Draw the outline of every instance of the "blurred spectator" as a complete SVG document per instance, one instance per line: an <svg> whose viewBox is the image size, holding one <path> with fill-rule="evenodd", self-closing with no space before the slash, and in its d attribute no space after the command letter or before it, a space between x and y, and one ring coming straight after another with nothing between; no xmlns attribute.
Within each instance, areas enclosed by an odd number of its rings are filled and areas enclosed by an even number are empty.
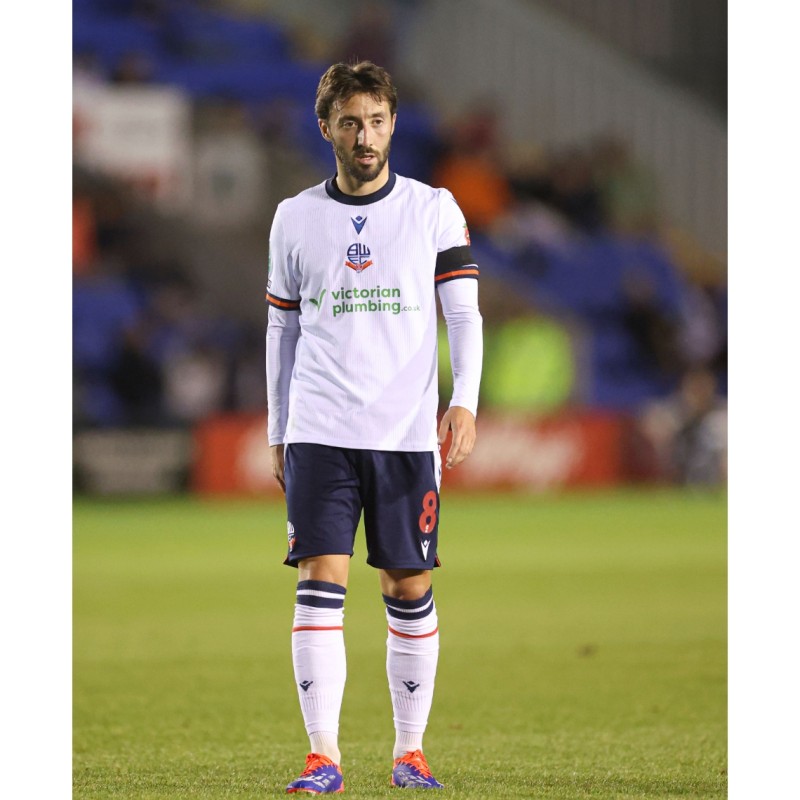
<svg viewBox="0 0 800 800"><path fill-rule="evenodd" d="M721 357L726 347L726 324L715 302L715 297L712 287L689 283L685 292L683 315L683 323L679 341L683 358L687 364L721 367Z"/></svg>
<svg viewBox="0 0 800 800"><path fill-rule="evenodd" d="M109 375L111 387L120 401L126 425L159 425L163 420L162 398L163 392L161 371L148 352L148 332L144 322L140 322L126 330Z"/></svg>
<svg viewBox="0 0 800 800"><path fill-rule="evenodd" d="M551 172L549 201L558 210L578 229L591 233L599 231L604 226L604 217L600 191L595 183L591 162L587 155L578 148L572 148L557 155L552 166Z"/></svg>
<svg viewBox="0 0 800 800"><path fill-rule="evenodd" d="M482 231L490 227L510 207L512 200L505 178L485 156L479 153L453 152L434 169L433 186L446 187L452 192L471 228L475 231Z"/></svg>
<svg viewBox="0 0 800 800"><path fill-rule="evenodd" d="M223 408L227 377L225 357L219 348L201 345L188 351L174 355L165 363L165 396L166 410L171 417L183 422L193 422L198 421Z"/></svg>
<svg viewBox="0 0 800 800"><path fill-rule="evenodd" d="M512 147L505 153L506 175L515 201L493 227L495 236L518 252L537 245L562 246L568 242L571 230L570 222L551 204L552 192L550 166L544 151L533 143L523 147Z"/></svg>
<svg viewBox="0 0 800 800"><path fill-rule="evenodd" d="M645 270L632 270L624 277L622 285L623 295L623 317L626 328L638 346L645 362L650 364L665 375L674 375L678 373L682 364L678 344L678 325L671 315L666 312L659 300L654 283Z"/></svg>
<svg viewBox="0 0 800 800"><path fill-rule="evenodd" d="M516 145L510 145L506 151L504 161L509 184L517 200L521 202L549 202L552 193L549 161L544 149L531 142L524 146Z"/></svg>
<svg viewBox="0 0 800 800"><path fill-rule="evenodd" d="M724 400L718 395L715 377L708 369L699 368L687 371L681 381L679 391L668 400L652 404L644 412L641 421L642 431L654 450L661 474L682 485L719 485L727 478L727 412Z"/></svg>
<svg viewBox="0 0 800 800"><path fill-rule="evenodd" d="M149 347L153 356L162 366L188 352L202 341L205 326L203 318L199 310L197 289L192 281L178 268L155 282L149 293L149 305L150 327Z"/></svg>
<svg viewBox="0 0 800 800"><path fill-rule="evenodd" d="M467 110L459 116L451 127L451 140L455 149L466 152L481 153L489 157L497 158L500 165L497 151L499 142L499 137L497 111L494 102L491 98L476 98L469 106Z"/></svg>
<svg viewBox="0 0 800 800"><path fill-rule="evenodd" d="M76 418L89 424L100 425L123 424L126 420L125 403L114 390L113 381L126 340L136 326L140 316L140 307L135 293L119 275L115 275L111 264L100 261L94 274L76 277L73 289L73 370L80 406L75 408Z"/></svg>
<svg viewBox="0 0 800 800"><path fill-rule="evenodd" d="M657 191L655 180L651 173L635 160L624 142L612 136L600 138L594 145L592 160L605 218L614 230L623 233L653 233L658 227Z"/></svg>
<svg viewBox="0 0 800 800"><path fill-rule="evenodd" d="M334 55L335 60L347 63L355 63L362 60L367 60L383 67L391 73L395 72L395 49L396 43L391 11L385 3L373 0L359 4L351 22L350 27Z"/></svg>
<svg viewBox="0 0 800 800"><path fill-rule="evenodd" d="M432 182L435 187L445 187L451 191L463 212L470 228L476 231L487 229L513 206L513 197L508 179L503 170L495 147L497 140L497 120L495 111L490 104L478 101L466 113L451 126L449 141L444 154L435 167Z"/></svg>
<svg viewBox="0 0 800 800"><path fill-rule="evenodd" d="M720 383L720 390L727 395L728 347L728 298L726 285L719 286L709 287L708 291L713 305L722 337L719 348L715 354L711 363Z"/></svg>
<svg viewBox="0 0 800 800"><path fill-rule="evenodd" d="M152 83L154 69L151 59L146 53L135 51L129 51L122 56L113 69L110 77L112 83L120 85L138 85Z"/></svg>
<svg viewBox="0 0 800 800"><path fill-rule="evenodd" d="M72 70L73 92L85 89L95 88L105 83L105 77L103 69L96 54L90 51L84 50L73 54Z"/></svg>
<svg viewBox="0 0 800 800"><path fill-rule="evenodd" d="M89 196L84 194L77 194L73 197L72 210L72 253L73 275L82 275L88 273L98 254L96 224L92 202Z"/></svg>
<svg viewBox="0 0 800 800"><path fill-rule="evenodd" d="M97 239L98 246L101 252L111 255L127 262L127 249L133 243L140 232L136 226L135 212L128 197L115 185L105 183L95 188L93 192Z"/></svg>
<svg viewBox="0 0 800 800"><path fill-rule="evenodd" d="M151 295L151 313L148 352L152 359L160 365L164 385L163 412L166 419L182 423L195 422L210 414L236 408L234 367L241 343L239 325L231 320L211 317L201 309L201 292L182 272L175 272L153 288Z"/></svg>
<svg viewBox="0 0 800 800"><path fill-rule="evenodd" d="M546 205L537 201L528 201L515 204L511 209L495 222L493 233L518 254L520 263L528 263L523 268L532 275L536 272L536 266L541 264L541 257L537 255L534 248L538 245L557 247L565 244L569 241L570 227L563 217Z"/></svg>
<svg viewBox="0 0 800 800"><path fill-rule="evenodd" d="M249 327L242 338L241 346L237 350L235 358L232 405L239 410L254 412L263 412L266 405L264 333L261 327Z"/></svg>

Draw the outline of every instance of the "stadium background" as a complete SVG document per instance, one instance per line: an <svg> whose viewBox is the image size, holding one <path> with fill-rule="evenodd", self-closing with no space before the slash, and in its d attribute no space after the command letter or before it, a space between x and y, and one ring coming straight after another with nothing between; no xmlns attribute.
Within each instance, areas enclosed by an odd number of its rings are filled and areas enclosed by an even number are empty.
<svg viewBox="0 0 800 800"><path fill-rule="evenodd" d="M491 530L465 531L465 542L501 536L513 547L542 546L557 564L583 552L568 532L592 527L604 537L607 572L593 576L619 588L609 608L642 602L642 631L669 605L710 649L701 653L678 639L665 649L665 662L706 688L676 717L684 754L704 752L680 775L664 772L664 782L589 784L591 767L576 783L565 777L494 796L584 796L683 794L724 796L724 603L727 353L726 3L720 2L407 0L367 3L143 0L73 0L73 467L75 491L75 760L77 796L161 796L148 755L126 753L125 735L107 735L113 709L126 705L105 670L170 651L140 631L166 611L143 602L141 575L157 563L178 583L197 547L207 560L224 557L205 513L229 536L233 526L258 535L225 545L283 551L279 493L272 480L265 437L264 290L269 223L278 201L330 175L332 160L313 116L313 94L321 72L333 61L367 57L391 69L401 100L390 164L398 173L452 189L466 215L479 264L486 345L478 445L471 459L446 479L443 491ZM658 564L682 560L650 607L645 585ZM261 599L273 598L290 576L275 576L268 559L258 573L272 584ZM581 640L573 646L580 659L591 659L602 645ZM441 333L442 397L448 397L446 337ZM634 582L615 573L639 553ZM692 727L694 711L705 703L707 728ZM546 594L531 600L531 611L553 602ZM706 613L681 611L692 598ZM548 534L563 530L564 539L545 544ZM275 681L286 667L275 654ZM291 709L284 725L298 727Z"/></svg>

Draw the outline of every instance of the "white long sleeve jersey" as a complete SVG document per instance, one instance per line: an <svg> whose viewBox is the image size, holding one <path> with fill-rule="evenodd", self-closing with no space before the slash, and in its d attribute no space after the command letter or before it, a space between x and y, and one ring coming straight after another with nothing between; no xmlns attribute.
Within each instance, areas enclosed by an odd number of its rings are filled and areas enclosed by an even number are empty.
<svg viewBox="0 0 800 800"><path fill-rule="evenodd" d="M436 308L435 291L437 287L447 325L455 389L450 403L476 412L482 360L482 323L477 300L478 267L472 260L466 221L450 192L390 173L386 186L368 196L347 196L337 188L335 177L282 202L276 211L270 237L268 281L267 376L270 444L306 442L359 449L427 451L437 448L436 414L438 405Z"/></svg>

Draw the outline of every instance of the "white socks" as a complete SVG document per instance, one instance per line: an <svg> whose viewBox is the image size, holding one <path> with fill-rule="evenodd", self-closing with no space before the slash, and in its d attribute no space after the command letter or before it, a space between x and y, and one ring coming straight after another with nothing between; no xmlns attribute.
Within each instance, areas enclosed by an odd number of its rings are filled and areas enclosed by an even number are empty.
<svg viewBox="0 0 800 800"><path fill-rule="evenodd" d="M432 703L439 647L438 621L432 592L430 588L423 597L417 600L397 600L388 596L382 596L386 605L389 630L387 641L387 672L394 714L396 735L394 759L409 751L422 750L422 741Z"/></svg>
<svg viewBox="0 0 800 800"><path fill-rule="evenodd" d="M346 677L346 664L343 627L345 588L335 583L307 580L298 582L292 637L292 651L295 677L301 709L312 752L327 756L337 764L342 763L338 743L339 718ZM397 600L384 595L389 627L386 665L393 710L396 735L393 758L397 758L410 751L422 750L422 741L432 703L439 648L438 621L432 592L431 588L418 600Z"/></svg>
<svg viewBox="0 0 800 800"><path fill-rule="evenodd" d="M292 637L292 650L294 669L301 709L313 752L327 756L340 765L341 755L338 746L339 717L346 677L346 663L343 633L343 608L346 589L338 584L310 580L298 582Z"/></svg>

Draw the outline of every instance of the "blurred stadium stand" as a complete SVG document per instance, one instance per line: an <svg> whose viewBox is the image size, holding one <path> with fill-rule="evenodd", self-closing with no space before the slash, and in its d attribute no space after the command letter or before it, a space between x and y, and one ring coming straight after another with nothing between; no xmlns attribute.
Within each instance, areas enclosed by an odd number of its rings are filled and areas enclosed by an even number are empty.
<svg viewBox="0 0 800 800"><path fill-rule="evenodd" d="M328 176L333 161L312 113L316 85L327 64L371 52L367 45L355 52L366 8L374 11L376 57L392 68L401 96L391 162L398 173L431 183L444 159L454 152L485 160L509 186L510 205L497 218L472 230L472 246L481 265L486 344L482 405L484 440L509 448L508 420L518 420L518 440L531 439L532 488L638 479L682 479L663 442L714 414L713 452L721 465L724 440L719 421L726 390L726 331L724 125L719 97L705 105L637 66L585 32L600 4L429 0L359 3L150 0L73 0L74 93L73 317L77 489L153 491L152 460L158 448L150 437L149 455L127 433L131 428L197 437L194 447L164 439L163 490L184 488L194 458L195 484L211 491L267 491L271 479L264 460L263 291L269 224L278 201ZM685 402L684 377L699 368L712 377L712 398ZM441 333L442 397L448 394L446 337ZM236 482L217 482L222 451ZM490 458L474 459L481 467L466 483L484 481ZM628 0L614 0L620 20L634 13ZM701 473L711 483L721 480L723 466ZM489 97L487 115L468 114ZM112 463L121 476L97 479ZM512 465L497 478L513 486ZM97 431L112 436L111 444L98 443ZM110 459L121 447L129 458Z"/></svg>
<svg viewBox="0 0 800 800"><path fill-rule="evenodd" d="M669 80L691 91L720 112L727 109L727 0L611 0L531 0L549 8L607 42Z"/></svg>

